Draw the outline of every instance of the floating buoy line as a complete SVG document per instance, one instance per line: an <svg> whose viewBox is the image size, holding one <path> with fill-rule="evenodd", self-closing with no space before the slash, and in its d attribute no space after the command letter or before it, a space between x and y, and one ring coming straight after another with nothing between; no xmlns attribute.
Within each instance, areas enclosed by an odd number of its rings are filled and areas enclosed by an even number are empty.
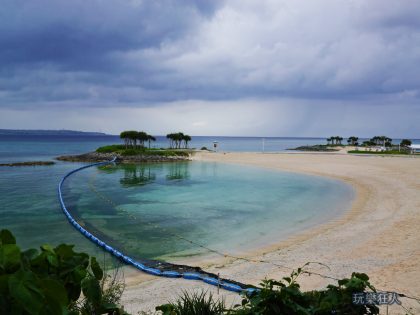
<svg viewBox="0 0 420 315"><path fill-rule="evenodd" d="M240 293L250 294L259 289L252 286L240 283L232 280L220 278L214 274L205 272L201 268L172 264L164 262L151 260L146 263L140 262L121 252L108 244L89 232L76 221L66 207L62 193L64 181L74 174L87 168L112 164L116 163L116 157L110 161L95 163L80 167L69 172L62 178L58 186L58 194L61 207L68 220L78 231L92 242L106 251L124 263L132 266L143 272L156 276L172 278L183 278L189 280L197 280L227 290ZM216 252L208 248L205 249Z"/></svg>

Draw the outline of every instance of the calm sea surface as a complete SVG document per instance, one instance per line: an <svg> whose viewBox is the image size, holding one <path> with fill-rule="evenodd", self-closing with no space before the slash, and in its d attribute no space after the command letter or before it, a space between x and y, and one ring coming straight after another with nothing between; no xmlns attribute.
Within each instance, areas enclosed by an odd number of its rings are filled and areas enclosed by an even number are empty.
<svg viewBox="0 0 420 315"><path fill-rule="evenodd" d="M208 254L206 247L229 253L241 253L250 248L269 243L297 231L314 225L339 215L349 207L354 193L351 187L337 181L319 177L269 171L257 168L195 161L191 162L133 165L123 165L89 168L71 177L64 188L65 200L72 214L92 232L126 253L138 258L159 258L173 261L180 257L202 254ZM84 250L96 255L102 255L99 250L69 225L61 211L57 198L57 185L63 175L82 163L57 162L54 166L26 167L0 167L0 227L12 230L23 248L36 247L43 243L58 244L63 242L76 244L78 250ZM81 153L93 150L99 146L119 142L118 137L62 137L4 137L0 138L0 163L20 161L49 160L59 155ZM197 148L210 147L217 140L221 151L262 151L263 140L258 138L195 137L190 145ZM295 146L323 143L325 139L285 138L265 138L264 151L279 151ZM167 139L159 138L154 147L167 147Z"/></svg>

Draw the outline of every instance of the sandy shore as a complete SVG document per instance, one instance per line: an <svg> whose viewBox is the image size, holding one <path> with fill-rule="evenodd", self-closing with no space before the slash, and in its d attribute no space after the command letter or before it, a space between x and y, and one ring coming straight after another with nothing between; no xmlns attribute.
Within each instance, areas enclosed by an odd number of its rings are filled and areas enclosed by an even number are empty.
<svg viewBox="0 0 420 315"><path fill-rule="evenodd" d="M339 153L297 153L273 154L251 153L198 153L194 159L256 166L278 170L282 170L330 177L342 180L352 185L356 191L356 197L349 212L339 218L280 242L264 253L255 254L254 258L276 263L286 267L280 267L270 264L254 263L238 260L211 262L196 262L200 266L211 272L246 283L257 284L264 278L280 278L289 274L292 268L296 268L309 261L317 261L329 266L330 270L320 266L312 265L311 270L338 278L348 277L354 271L367 273L371 279L371 283L380 290L395 291L420 297L420 158L412 157L353 156ZM208 290L221 297L225 298L228 304L239 302L240 296L222 290L218 295L217 289L199 282L179 279L169 279L152 277L133 270L129 270L126 274L127 287L123 297L123 302L128 312L135 313L144 310L153 310L155 306L173 299L184 290ZM322 288L335 281L313 276L302 276L301 283L304 289ZM413 313L420 313L420 303L406 299L401 299L405 306L413 308ZM401 313L402 309L393 305L390 309L391 314Z"/></svg>

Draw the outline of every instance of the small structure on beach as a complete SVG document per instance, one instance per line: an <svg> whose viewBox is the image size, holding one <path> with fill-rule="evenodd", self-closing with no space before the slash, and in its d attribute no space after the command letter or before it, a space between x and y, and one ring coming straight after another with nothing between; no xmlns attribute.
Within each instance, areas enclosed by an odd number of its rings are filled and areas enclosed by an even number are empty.
<svg viewBox="0 0 420 315"><path fill-rule="evenodd" d="M218 145L219 142L217 141L213 141L213 147L214 151L218 152L217 151Z"/></svg>
<svg viewBox="0 0 420 315"><path fill-rule="evenodd" d="M409 146L409 147L411 151L411 153L420 153L420 144L413 144Z"/></svg>

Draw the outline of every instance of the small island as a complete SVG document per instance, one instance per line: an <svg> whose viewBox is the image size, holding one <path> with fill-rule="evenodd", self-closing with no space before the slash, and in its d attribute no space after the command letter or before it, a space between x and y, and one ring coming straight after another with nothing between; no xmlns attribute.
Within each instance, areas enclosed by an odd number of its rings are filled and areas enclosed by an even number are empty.
<svg viewBox="0 0 420 315"><path fill-rule="evenodd" d="M60 156L55 159L62 161L79 162L95 162L108 161L116 157L117 162L126 163L153 162L169 162L174 161L189 160L193 152L192 150L188 148L188 144L191 140L191 137L181 132L168 134L166 137L169 141L169 148L151 148L151 142L157 141L155 137L143 131L122 131L120 137L125 144L116 144L99 147L95 151L77 155L70 155Z"/></svg>
<svg viewBox="0 0 420 315"><path fill-rule="evenodd" d="M338 136L333 136L326 139L327 144L321 144L302 146L296 148L286 149L289 150L316 152L337 152L341 150L345 153L352 154L365 154L388 155L414 155L418 154L418 148L412 146L412 141L408 139L402 139L399 144L392 143L392 139L386 136L375 136L359 144L359 137L352 136L347 139L347 144L343 144L342 142L345 138Z"/></svg>
<svg viewBox="0 0 420 315"><path fill-rule="evenodd" d="M287 149L288 150L302 151L313 152L334 152L339 151L338 149L330 147L326 145L314 145L310 146L300 146L295 148Z"/></svg>

